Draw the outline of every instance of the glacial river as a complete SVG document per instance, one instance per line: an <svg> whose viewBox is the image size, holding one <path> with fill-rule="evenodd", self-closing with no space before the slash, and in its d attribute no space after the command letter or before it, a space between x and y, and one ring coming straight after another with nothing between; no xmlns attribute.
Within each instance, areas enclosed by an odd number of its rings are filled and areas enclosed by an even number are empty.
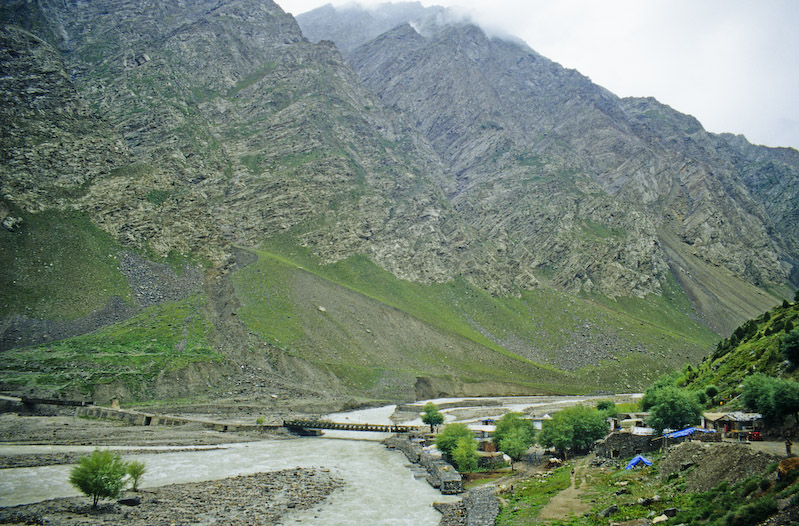
<svg viewBox="0 0 799 526"><path fill-rule="evenodd" d="M416 479L407 467L408 462L402 453L386 449L378 441L387 435L375 433L326 432L326 437L227 444L219 449L136 455L122 455L128 460L141 460L147 464L147 472L140 485L144 488L178 483L208 481L240 475L298 467L313 467L326 468L345 481L344 487L338 490L326 501L313 509L294 512L285 519L286 524L362 525L437 525L441 515L431 506L435 502L453 501L458 498L442 495L421 479ZM36 502L52 498L79 495L68 483L69 465L0 469L0 507ZM387 424L395 406L329 415L330 420ZM80 451L93 449L67 446L0 446L4 453ZM557 403L575 403L575 398L561 398ZM508 409L522 409L514 404L503 404ZM524 406L536 405L525 401Z"/></svg>

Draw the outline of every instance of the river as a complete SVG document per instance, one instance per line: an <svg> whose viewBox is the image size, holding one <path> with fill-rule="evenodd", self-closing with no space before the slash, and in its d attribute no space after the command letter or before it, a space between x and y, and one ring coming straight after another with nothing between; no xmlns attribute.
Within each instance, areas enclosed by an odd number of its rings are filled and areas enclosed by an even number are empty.
<svg viewBox="0 0 799 526"><path fill-rule="evenodd" d="M135 455L125 455L126 460L140 460L146 463L147 471L140 484L142 488L189 482L198 482L296 467L313 467L326 468L345 481L345 485L320 506L310 510L294 512L287 517L286 523L297 524L353 525L372 524L395 525L437 525L441 515L432 507L433 502L458 500L453 497L444 496L421 479L416 479L407 467L408 461L401 453L387 449L378 442L384 435L377 433L328 432L323 437L227 444L218 449ZM13 468L0 471L0 507L36 502L52 498L79 495L68 482L69 464L28 468ZM395 406L377 408L327 415L330 420L387 424ZM2 453L85 451L91 448L49 446L0 446ZM496 409L498 413L539 405L541 401L504 399L504 409ZM572 397L546 398L552 406L581 401Z"/></svg>

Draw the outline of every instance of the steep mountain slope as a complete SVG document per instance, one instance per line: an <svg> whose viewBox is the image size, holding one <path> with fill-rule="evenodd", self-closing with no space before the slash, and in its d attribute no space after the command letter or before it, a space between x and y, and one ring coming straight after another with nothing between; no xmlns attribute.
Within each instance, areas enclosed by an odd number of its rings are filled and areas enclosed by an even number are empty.
<svg viewBox="0 0 799 526"><path fill-rule="evenodd" d="M684 274L680 280L708 324L723 332L775 302L755 287L787 282L796 257L792 231L784 225L785 210L769 215L762 196L778 191L779 185L757 177L766 188L756 194L746 183L740 146L730 146L724 138L707 134L696 120L649 99L619 99L581 75L543 58L519 41L488 38L478 27L463 23L439 25L440 13L415 13L410 25L400 25L347 54L363 81L385 102L406 112L457 176L458 189L449 195L461 215L484 236L501 240L522 267L562 288L618 295L658 293L666 273ZM716 278L721 288L744 290L750 304L731 304L690 275L684 264L687 254L700 266L724 269ZM313 12L297 17L303 28L321 37L335 39L335 34L324 31ZM797 166L783 161L782 182L792 196L799 182ZM335 21L352 18L352 8L325 15ZM780 153L764 148L774 158Z"/></svg>
<svg viewBox="0 0 799 526"><path fill-rule="evenodd" d="M371 39L349 56L358 74L332 44L306 41L295 21L270 0L204 0L155 4L142 0L99 0L87 3L5 0L0 5L0 115L2 119L0 228L0 346L5 356L0 382L7 390L140 400L190 396L252 397L271 405L273 394L386 398L641 388L660 373L702 357L722 331L750 310L777 301L755 285L781 288L791 268L796 233L775 222L796 219L788 197L766 208L758 200L774 194L764 159L780 167L778 180L795 191L795 161L694 130L699 123L648 100L622 100L514 42L489 39L473 25L441 26L435 18L375 35L391 22L430 12L417 5L393 7L350 25L352 40ZM724 166L740 166L750 186L740 186L735 170L710 177L722 164L698 156L724 148Z"/></svg>
<svg viewBox="0 0 799 526"><path fill-rule="evenodd" d="M716 399L733 401L739 396L742 381L756 371L769 376L791 378L797 378L797 369L788 362L780 351L782 340L799 326L799 302L792 303L786 302L742 324L731 335L718 343L714 352L705 359L698 367L687 369L682 377L678 379L681 386L701 390L710 385L717 386L719 393ZM740 408L740 399L733 402Z"/></svg>

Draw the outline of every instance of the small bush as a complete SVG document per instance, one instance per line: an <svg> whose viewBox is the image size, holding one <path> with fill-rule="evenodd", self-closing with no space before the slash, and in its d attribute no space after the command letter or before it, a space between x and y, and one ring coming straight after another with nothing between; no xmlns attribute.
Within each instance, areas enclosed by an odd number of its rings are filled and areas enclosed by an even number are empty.
<svg viewBox="0 0 799 526"><path fill-rule="evenodd" d="M746 479L742 484L740 491L740 495L743 499L758 489L759 485L758 477L753 476Z"/></svg>
<svg viewBox="0 0 799 526"><path fill-rule="evenodd" d="M266 422L266 420L264 416L259 416L256 420L256 424L259 425L264 425Z"/></svg>
<svg viewBox="0 0 799 526"><path fill-rule="evenodd" d="M140 461L132 461L127 464L126 472L130 476L131 480L131 489L134 491L138 491L138 486L139 480L146 471L145 464Z"/></svg>
<svg viewBox="0 0 799 526"><path fill-rule="evenodd" d="M126 473L126 464L118 454L114 454L107 450L96 450L89 456L80 458L77 465L70 471L69 482L80 491L93 499L92 507L96 508L100 498L116 498L120 493L124 485L123 479Z"/></svg>
<svg viewBox="0 0 799 526"><path fill-rule="evenodd" d="M750 504L744 506L735 511L729 512L725 517L725 524L728 526L750 526L759 523L773 514L777 511L777 506L773 498L769 497L763 497Z"/></svg>

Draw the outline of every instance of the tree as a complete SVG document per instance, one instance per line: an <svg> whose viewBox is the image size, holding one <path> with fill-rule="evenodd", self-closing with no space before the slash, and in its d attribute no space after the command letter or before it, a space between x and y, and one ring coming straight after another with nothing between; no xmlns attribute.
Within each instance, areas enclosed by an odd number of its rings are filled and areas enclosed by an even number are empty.
<svg viewBox="0 0 799 526"><path fill-rule="evenodd" d="M543 423L542 430L539 435L539 442L546 447L554 447L565 456L569 449L580 452L588 451L595 441L606 436L609 428L604 414L593 408L578 405L556 412L552 419Z"/></svg>
<svg viewBox="0 0 799 526"><path fill-rule="evenodd" d="M681 429L686 426L697 422L702 413L702 408L694 392L688 392L681 390L674 386L661 388L657 397L657 403L651 407L648 422L659 434L664 428Z"/></svg>
<svg viewBox="0 0 799 526"><path fill-rule="evenodd" d="M465 424L459 423L452 423L445 426L442 432L436 436L435 443L437 447L441 452L450 457L457 444L458 440L465 437L473 440L474 434Z"/></svg>
<svg viewBox="0 0 799 526"><path fill-rule="evenodd" d="M795 329L782 336L780 343L780 353L795 366L799 364L799 329Z"/></svg>
<svg viewBox="0 0 799 526"><path fill-rule="evenodd" d="M799 417L799 384L793 380L774 378L761 373L756 373L744 379L741 395L744 404L747 409L760 413L766 422L776 422L780 420L787 414L793 414L795 418Z"/></svg>
<svg viewBox="0 0 799 526"><path fill-rule="evenodd" d="M749 376L744 380L741 392L741 398L745 407L749 410L760 413L767 422L775 421L779 415L774 398L774 394L776 390L777 379L758 372Z"/></svg>
<svg viewBox="0 0 799 526"><path fill-rule="evenodd" d="M134 491L138 491L138 486L139 480L146 471L145 464L140 461L132 461L127 464L126 472L130 477L132 485L131 488Z"/></svg>
<svg viewBox="0 0 799 526"><path fill-rule="evenodd" d="M499 449L504 451L500 445L504 438L515 430L520 430L522 439L528 447L534 443L536 430L532 421L523 418L521 413L512 412L504 415L496 424L495 430L492 434L493 441L497 445Z"/></svg>
<svg viewBox="0 0 799 526"><path fill-rule="evenodd" d="M452 451L452 458L459 472L470 472L476 470L478 463L477 444L473 437L467 437L463 436L458 439L455 447Z"/></svg>
<svg viewBox="0 0 799 526"><path fill-rule="evenodd" d="M513 429L500 440L499 449L509 456L514 461L521 460L532 443L533 442L528 442L529 436L522 427ZM511 468L514 469L512 461L511 463Z"/></svg>
<svg viewBox="0 0 799 526"><path fill-rule="evenodd" d="M430 425L431 433L435 431L435 426L442 424L444 421L444 415L440 413L436 405L429 401L423 408L423 413L421 418L423 423Z"/></svg>
<svg viewBox="0 0 799 526"><path fill-rule="evenodd" d="M791 414L794 416L795 422L799 422L799 383L791 380L782 379L775 385L774 398L775 409L780 416Z"/></svg>
<svg viewBox="0 0 799 526"><path fill-rule="evenodd" d="M96 450L89 456L80 458L77 465L70 471L69 482L80 491L93 499L92 507L96 508L100 498L116 498L120 493L124 485L123 479L126 474L126 464L118 454L114 454L107 450Z"/></svg>
<svg viewBox="0 0 799 526"><path fill-rule="evenodd" d="M718 387L712 384L709 385L705 387L705 393L707 396L711 401L716 397L719 392Z"/></svg>
<svg viewBox="0 0 799 526"><path fill-rule="evenodd" d="M639 403L642 411L647 411L652 407L658 403L659 392L663 389L669 387L674 387L680 374L679 372L675 372L661 376L657 379L654 384L647 389L644 394Z"/></svg>

